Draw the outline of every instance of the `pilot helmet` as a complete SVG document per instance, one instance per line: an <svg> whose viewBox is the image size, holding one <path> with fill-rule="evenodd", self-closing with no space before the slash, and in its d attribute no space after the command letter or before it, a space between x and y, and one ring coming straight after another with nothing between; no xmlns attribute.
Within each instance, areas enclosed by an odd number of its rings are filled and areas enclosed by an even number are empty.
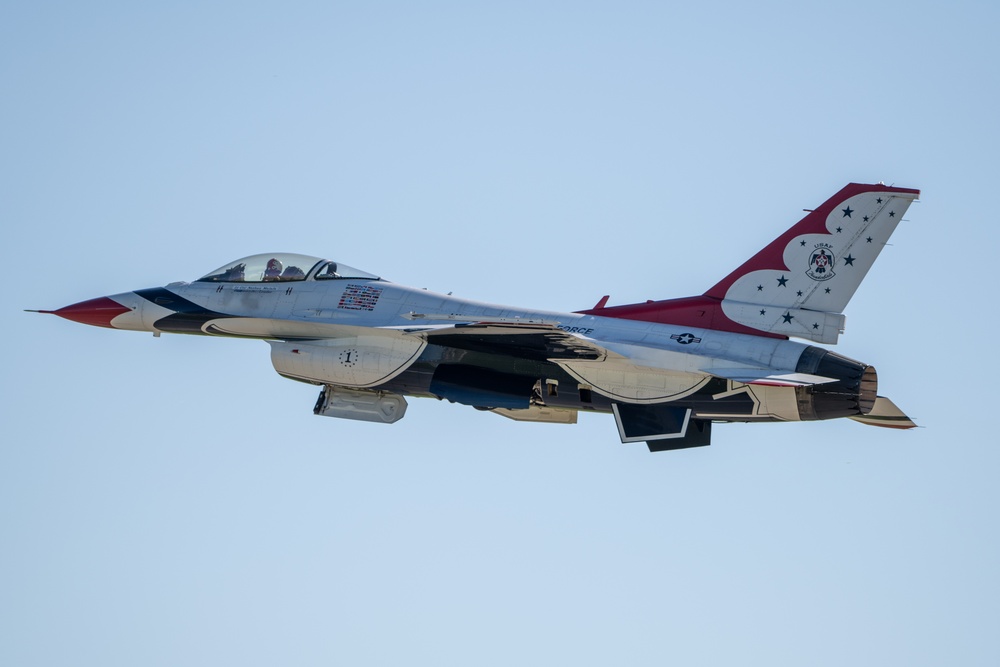
<svg viewBox="0 0 1000 667"><path fill-rule="evenodd" d="M273 258L268 261L266 268L265 275L268 276L276 276L280 274L283 267L281 262L277 258Z"/></svg>

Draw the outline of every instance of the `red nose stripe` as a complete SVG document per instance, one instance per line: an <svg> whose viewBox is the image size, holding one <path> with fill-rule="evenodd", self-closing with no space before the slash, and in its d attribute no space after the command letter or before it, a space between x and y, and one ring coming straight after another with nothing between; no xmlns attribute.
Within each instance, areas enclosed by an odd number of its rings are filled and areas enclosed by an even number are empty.
<svg viewBox="0 0 1000 667"><path fill-rule="evenodd" d="M100 297L61 308L51 312L63 318L84 324L112 328L111 321L119 315L132 310L106 297Z"/></svg>

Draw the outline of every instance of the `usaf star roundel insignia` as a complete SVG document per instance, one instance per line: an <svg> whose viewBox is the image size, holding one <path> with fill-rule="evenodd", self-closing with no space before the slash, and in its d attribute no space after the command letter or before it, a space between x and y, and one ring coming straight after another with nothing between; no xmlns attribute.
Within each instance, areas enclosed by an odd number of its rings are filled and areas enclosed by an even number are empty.
<svg viewBox="0 0 1000 667"><path fill-rule="evenodd" d="M700 343L702 338L699 338L690 333L684 333L682 334L677 334L671 335L671 339L675 340L679 343L685 345L693 343Z"/></svg>
<svg viewBox="0 0 1000 667"><path fill-rule="evenodd" d="M825 281L835 276L833 269L836 261L830 245L823 243L818 243L809 255L808 266L806 273L811 279L818 281Z"/></svg>

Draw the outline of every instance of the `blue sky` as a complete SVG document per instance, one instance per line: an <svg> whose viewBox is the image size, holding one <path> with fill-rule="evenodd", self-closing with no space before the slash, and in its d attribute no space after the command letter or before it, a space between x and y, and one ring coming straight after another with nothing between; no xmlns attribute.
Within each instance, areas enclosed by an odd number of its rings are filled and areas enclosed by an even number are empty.
<svg viewBox="0 0 1000 667"><path fill-rule="evenodd" d="M994 208L1000 51L994 3L756 3L323 3L37 3L7 3L0 8L0 217L12 278L0 295L5 380L0 386L0 663L16 665L389 664L997 665L998 569L995 407ZM287 251L326 256L406 284L481 300L558 310L587 309L608 293L612 304L700 293L846 183L881 181L924 191L850 305L838 352L877 366L881 389L924 427L900 433L843 422L718 426L710 448L653 455L642 445L621 445L612 418L585 414L575 426L520 424L444 402L413 400L403 422L382 426L313 417L314 388L278 378L264 343L109 331L24 312L199 276L231 259L260 252Z"/></svg>

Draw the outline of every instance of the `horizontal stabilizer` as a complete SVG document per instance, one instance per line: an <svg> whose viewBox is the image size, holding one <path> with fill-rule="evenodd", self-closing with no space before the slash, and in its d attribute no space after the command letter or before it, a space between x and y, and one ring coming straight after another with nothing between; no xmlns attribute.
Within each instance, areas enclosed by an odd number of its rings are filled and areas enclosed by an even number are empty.
<svg viewBox="0 0 1000 667"><path fill-rule="evenodd" d="M808 386L836 382L835 378L803 373L788 372L784 373L780 372L776 373L771 369L717 369L713 368L703 371L718 377L747 384L752 384L778 386Z"/></svg>
<svg viewBox="0 0 1000 667"><path fill-rule="evenodd" d="M849 418L863 424L888 428L907 429L917 427L917 424L908 417L888 398L878 396L871 412L866 415L854 416Z"/></svg>

